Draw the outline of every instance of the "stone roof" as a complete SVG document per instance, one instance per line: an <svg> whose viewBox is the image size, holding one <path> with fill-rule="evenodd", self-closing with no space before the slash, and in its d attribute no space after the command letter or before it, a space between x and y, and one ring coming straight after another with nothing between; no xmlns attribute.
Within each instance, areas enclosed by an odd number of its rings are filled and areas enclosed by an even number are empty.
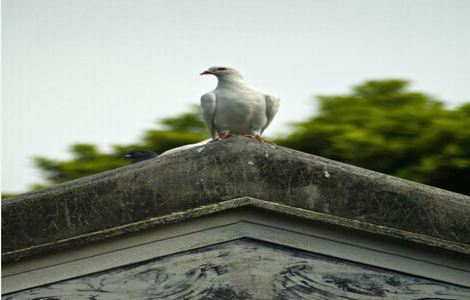
<svg viewBox="0 0 470 300"><path fill-rule="evenodd" d="M258 142L244 137L235 137L220 142L216 142L50 187L46 189L17 196L2 201L2 256L4 261L15 260L38 253L86 243L181 220L205 215L237 207L250 206L307 219L343 226L351 229L375 233L395 239L402 239L460 253L470 254L470 197L386 175L282 147Z"/></svg>

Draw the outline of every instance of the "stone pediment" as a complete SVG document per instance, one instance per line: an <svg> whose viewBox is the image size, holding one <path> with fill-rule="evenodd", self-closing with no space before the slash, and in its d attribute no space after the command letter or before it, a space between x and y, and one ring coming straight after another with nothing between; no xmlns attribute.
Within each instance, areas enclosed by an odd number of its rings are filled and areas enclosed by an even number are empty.
<svg viewBox="0 0 470 300"><path fill-rule="evenodd" d="M243 245L251 249L250 243L261 243L266 251L273 251L289 260L289 253L300 251L312 256L330 257L338 265L353 263L360 271L376 267L377 276L386 281L394 271L405 279L422 277L434 284L444 284L449 291L457 291L460 286L469 286L470 262L470 197L423 185L285 148L237 137L212 143L84 178L5 200L2 204L2 231L3 285L8 293L22 290L29 291L85 278L95 278L95 273L109 274L152 260L158 264L165 257L178 257L180 252L189 257L191 251L205 251L218 244L239 249L233 255L243 257ZM235 286L234 295L253 295L253 290L222 280L215 288ZM323 287L345 296L352 287L330 284ZM189 271L173 270L175 285ZM193 262L197 265L211 264L209 260ZM369 279L364 285L372 287L376 279ZM282 296L282 292L272 290L269 284L269 292ZM418 295L432 295L430 288ZM388 291L395 290L382 281ZM346 282L355 282L349 277L345 277ZM270 273L276 276L284 271ZM298 299L323 299L303 297Z"/></svg>
<svg viewBox="0 0 470 300"><path fill-rule="evenodd" d="M470 296L470 289L456 287L444 288L440 282L416 277L346 261L342 261L284 246L244 238L171 255L148 261L60 282L30 290L29 294L38 298L43 297L81 299L108 299L110 294L115 299L260 299L374 299L392 297L399 299L429 299Z"/></svg>

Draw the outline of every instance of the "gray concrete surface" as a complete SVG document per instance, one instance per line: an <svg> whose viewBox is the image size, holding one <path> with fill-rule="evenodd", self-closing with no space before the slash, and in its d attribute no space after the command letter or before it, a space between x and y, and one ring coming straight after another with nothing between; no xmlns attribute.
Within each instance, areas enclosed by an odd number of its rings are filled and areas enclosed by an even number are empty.
<svg viewBox="0 0 470 300"><path fill-rule="evenodd" d="M470 197L408 181L277 146L264 144L242 137L235 137L221 142L217 142L83 178L35 192L28 193L2 201L2 252L5 260L18 259L38 252L25 250L41 249L40 245L61 243L78 236L102 232L113 228L194 209L232 199L247 196L273 203L306 210L365 224L373 224L385 231L393 229L425 236L451 244L458 245L459 251L470 253ZM106 233L99 238L107 238Z"/></svg>

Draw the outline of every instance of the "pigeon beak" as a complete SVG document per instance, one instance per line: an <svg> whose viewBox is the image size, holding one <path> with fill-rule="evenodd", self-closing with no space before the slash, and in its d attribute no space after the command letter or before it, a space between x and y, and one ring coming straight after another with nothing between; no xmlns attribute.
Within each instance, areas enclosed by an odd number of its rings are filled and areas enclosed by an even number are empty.
<svg viewBox="0 0 470 300"><path fill-rule="evenodd" d="M211 71L207 70L199 74L202 75L206 75L213 74Z"/></svg>

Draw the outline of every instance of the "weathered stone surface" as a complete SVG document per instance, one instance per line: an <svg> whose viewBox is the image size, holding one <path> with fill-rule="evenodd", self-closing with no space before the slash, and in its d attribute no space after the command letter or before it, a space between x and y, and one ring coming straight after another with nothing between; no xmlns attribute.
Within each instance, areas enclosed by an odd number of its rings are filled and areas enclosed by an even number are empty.
<svg viewBox="0 0 470 300"><path fill-rule="evenodd" d="M70 238L177 212L185 211L231 199L246 196L294 207L424 235L453 243L470 244L470 197L419 184L292 150L239 137L235 137L224 141L212 143L207 145L102 173L2 201L2 251L8 253Z"/></svg>
<svg viewBox="0 0 470 300"><path fill-rule="evenodd" d="M246 239L242 239L171 255L141 263L105 271L22 291L4 296L3 300L42 299L200 299L228 300L257 299L401 299L470 299L470 289L446 283L403 274L347 261L335 259L302 251L292 248Z"/></svg>

